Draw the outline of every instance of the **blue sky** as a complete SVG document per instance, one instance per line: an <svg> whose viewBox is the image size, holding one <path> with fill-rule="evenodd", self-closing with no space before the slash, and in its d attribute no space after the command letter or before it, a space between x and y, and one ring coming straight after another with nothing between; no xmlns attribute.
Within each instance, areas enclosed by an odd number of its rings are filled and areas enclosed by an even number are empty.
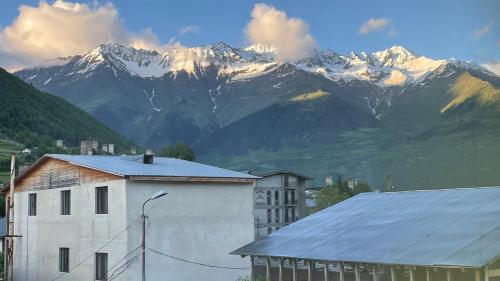
<svg viewBox="0 0 500 281"><path fill-rule="evenodd" d="M455 58L475 61L479 63L500 62L500 1L491 0L465 1L461 0L379 1L236 1L158 1L148 0L134 1L116 0L111 2L114 8L118 11L119 19L130 32L138 32L149 27L163 44L173 39L187 46L201 45L213 42L221 41L240 46L249 43L243 32L245 27L251 19L251 13L256 3L264 3L286 13L288 17L299 18L309 24L310 32L320 48L329 48L341 53L352 51L373 51L383 49L393 45L401 45L432 58ZM2 28L10 26L19 15L18 7L22 4L38 7L40 1L1 1L0 6L0 24ZM384 18L383 27L364 34L359 34L360 27L370 19L379 20ZM109 1L79 1L90 5L103 5ZM188 26L189 32L183 34L179 31Z"/></svg>

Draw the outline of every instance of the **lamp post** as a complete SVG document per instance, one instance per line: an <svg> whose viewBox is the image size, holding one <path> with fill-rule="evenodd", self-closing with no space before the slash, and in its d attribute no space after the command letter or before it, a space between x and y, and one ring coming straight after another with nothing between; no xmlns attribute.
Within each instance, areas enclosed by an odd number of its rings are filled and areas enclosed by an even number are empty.
<svg viewBox="0 0 500 281"><path fill-rule="evenodd" d="M164 191L159 191L153 195L143 203L142 208L142 216L141 214L142 222L142 245L141 243L142 251L142 281L146 281L146 263L145 256L146 258L145 252L146 248L145 250L146 245L145 243L146 229L146 225L145 221L146 221L145 209L145 205L149 202L156 199L164 196L168 194Z"/></svg>

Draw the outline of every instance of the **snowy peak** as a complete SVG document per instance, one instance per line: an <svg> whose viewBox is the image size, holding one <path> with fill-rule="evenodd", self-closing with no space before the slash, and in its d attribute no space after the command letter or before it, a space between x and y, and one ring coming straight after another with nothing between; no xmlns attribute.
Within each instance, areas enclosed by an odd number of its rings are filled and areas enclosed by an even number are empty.
<svg viewBox="0 0 500 281"><path fill-rule="evenodd" d="M162 53L152 50L137 49L112 42L108 42L97 47L84 55L55 60L53 65L62 65L74 62L72 74L79 74L92 75L93 71L100 66L111 69L116 77L122 72L145 78L160 77L169 73L175 77L180 72L185 72L192 77L200 78L206 68L214 66L219 76L223 76L232 81L250 78L265 74L284 63L276 60L276 47L263 45L252 45L245 48L233 47L224 42L220 42L200 47L186 47L180 46L174 47ZM330 80L349 82L353 80L361 80L374 83L382 87L400 86L419 83L445 63L465 63L457 61L434 60L417 54L401 46L394 46L387 49L368 54L364 52L342 55L328 49L322 50L317 49L307 58L287 63L305 71L319 74ZM40 67L51 67L49 62L48 65ZM466 63L470 68L473 64Z"/></svg>
<svg viewBox="0 0 500 281"><path fill-rule="evenodd" d="M401 66L405 65L414 60L420 57L413 52L401 46L394 46L385 50L372 53L371 56L380 66L390 67L397 66Z"/></svg>

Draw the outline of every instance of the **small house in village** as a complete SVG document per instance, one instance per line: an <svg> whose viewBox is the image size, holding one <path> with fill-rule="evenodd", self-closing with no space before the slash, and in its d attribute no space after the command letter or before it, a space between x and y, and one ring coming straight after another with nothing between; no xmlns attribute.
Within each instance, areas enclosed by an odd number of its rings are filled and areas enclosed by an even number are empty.
<svg viewBox="0 0 500 281"><path fill-rule="evenodd" d="M256 183L254 194L255 202L255 238L259 239L279 229L284 226L294 222L306 215L305 190L305 182L311 178L296 172L285 170L277 170L272 172L260 173L252 173L260 177Z"/></svg>
<svg viewBox="0 0 500 281"><path fill-rule="evenodd" d="M197 280L232 281L249 274L250 261L228 254L233 249L254 240L253 189L257 177L250 175L192 162L149 155L142 156L110 156L58 155L50 154L42 157L15 180L14 205L14 233L13 276L15 281L43 280L141 280L141 209L145 201L158 191L165 191L169 195L147 203L145 210L147 215L146 240L146 273L149 280ZM3 190L4 194L10 189L7 185Z"/></svg>
<svg viewBox="0 0 500 281"><path fill-rule="evenodd" d="M329 281L461 281L487 281L500 280L500 187L432 190L431 191L377 192L363 193L286 226L264 238L253 242L234 251L233 254L244 257L251 256L254 277L264 278L268 281L302 280Z"/></svg>

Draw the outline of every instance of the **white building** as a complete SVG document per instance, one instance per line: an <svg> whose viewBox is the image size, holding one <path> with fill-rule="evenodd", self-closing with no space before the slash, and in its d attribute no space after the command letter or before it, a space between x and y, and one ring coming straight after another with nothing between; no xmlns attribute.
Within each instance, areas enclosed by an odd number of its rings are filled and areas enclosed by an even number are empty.
<svg viewBox="0 0 500 281"><path fill-rule="evenodd" d="M14 234L23 236L14 241L14 281L31 280L43 281L62 280L141 280L141 234L141 205L157 191L166 191L169 195L150 202L146 206L148 221L146 246L153 250L146 250L147 280L205 281L236 280L241 276L248 276L250 271L246 269L225 269L202 266L165 256L170 255L177 258L204 264L240 268L249 267L251 261L227 254L233 249L254 240L253 190L256 177L197 163L169 158L155 157L152 164L145 164L142 156L101 156L45 155L16 179L14 198ZM3 191L9 191L7 185Z"/></svg>
<svg viewBox="0 0 500 281"><path fill-rule="evenodd" d="M305 190L305 181L312 178L295 172L284 170L278 170L267 173L255 173L261 178L257 180L254 192L255 207L255 238L259 239L266 236L282 227L294 222L306 215Z"/></svg>

